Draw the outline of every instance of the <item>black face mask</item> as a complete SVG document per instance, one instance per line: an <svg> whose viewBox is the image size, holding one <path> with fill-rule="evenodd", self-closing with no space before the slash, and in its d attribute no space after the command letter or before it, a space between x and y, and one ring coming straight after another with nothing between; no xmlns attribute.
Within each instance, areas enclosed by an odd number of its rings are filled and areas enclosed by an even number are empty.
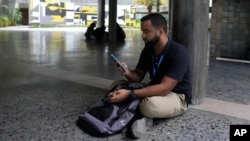
<svg viewBox="0 0 250 141"><path fill-rule="evenodd" d="M149 46L153 47L157 44L160 39L160 37L156 35L152 38L152 39L145 43L147 45L145 46Z"/></svg>

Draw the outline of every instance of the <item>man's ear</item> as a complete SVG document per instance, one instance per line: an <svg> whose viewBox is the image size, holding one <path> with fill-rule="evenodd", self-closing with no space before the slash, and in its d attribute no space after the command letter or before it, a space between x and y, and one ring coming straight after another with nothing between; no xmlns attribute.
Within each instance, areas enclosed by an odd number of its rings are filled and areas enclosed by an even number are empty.
<svg viewBox="0 0 250 141"><path fill-rule="evenodd" d="M163 28L158 28L159 33L160 35L165 34L165 32Z"/></svg>

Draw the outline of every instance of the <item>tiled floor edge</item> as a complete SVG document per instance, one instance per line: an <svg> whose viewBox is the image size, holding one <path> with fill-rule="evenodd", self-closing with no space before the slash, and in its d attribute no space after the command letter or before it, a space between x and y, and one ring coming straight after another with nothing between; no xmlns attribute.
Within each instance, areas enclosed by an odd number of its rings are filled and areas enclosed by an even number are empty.
<svg viewBox="0 0 250 141"><path fill-rule="evenodd" d="M191 108L203 110L225 115L234 117L243 119L250 120L250 115L249 108L250 110L250 105L247 105L236 103L224 101L210 98L205 98L203 103L199 105L194 105L190 106Z"/></svg>

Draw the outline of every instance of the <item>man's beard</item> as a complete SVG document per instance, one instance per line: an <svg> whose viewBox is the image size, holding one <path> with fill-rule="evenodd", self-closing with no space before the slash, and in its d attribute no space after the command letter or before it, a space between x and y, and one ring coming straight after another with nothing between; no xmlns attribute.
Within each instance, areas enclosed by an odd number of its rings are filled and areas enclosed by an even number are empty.
<svg viewBox="0 0 250 141"><path fill-rule="evenodd" d="M156 35L152 38L152 39L146 42L145 45L148 46L154 47L158 42L160 39L160 37Z"/></svg>

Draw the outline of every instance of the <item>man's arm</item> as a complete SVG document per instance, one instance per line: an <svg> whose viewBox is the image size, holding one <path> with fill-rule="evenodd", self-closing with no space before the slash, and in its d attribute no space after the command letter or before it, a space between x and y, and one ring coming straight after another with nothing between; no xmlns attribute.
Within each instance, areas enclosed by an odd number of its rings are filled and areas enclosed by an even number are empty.
<svg viewBox="0 0 250 141"><path fill-rule="evenodd" d="M135 70L129 70L125 72L127 73L124 73L124 75L129 81L136 82L141 82L145 76L147 74L145 72L141 70L136 68Z"/></svg>
<svg viewBox="0 0 250 141"><path fill-rule="evenodd" d="M150 96L163 96L167 94L172 91L172 90L177 84L178 82L179 81L167 76L164 76L161 82L161 83L153 85L140 89L135 90L134 92L136 96L140 98L144 98ZM136 82L141 82L144 77L145 77L146 74L147 73L137 68L134 70L132 70L128 69L127 64L123 63L121 63L125 66L126 70L123 74L129 81ZM120 72L122 71L119 68Z"/></svg>
<svg viewBox="0 0 250 141"><path fill-rule="evenodd" d="M153 96L164 96L171 92L174 87L175 87L178 82L178 81L166 76L165 76L160 84L157 84L146 87L139 89L134 90L134 94L139 98L143 98ZM123 101L128 98L129 94L130 94L130 90L122 89L109 93L109 98L110 102L114 103Z"/></svg>
<svg viewBox="0 0 250 141"><path fill-rule="evenodd" d="M177 85L178 81L169 77L165 76L162 80L161 83L153 85L140 89L138 89L134 90L134 92L136 96L136 97L143 98L153 96L164 96L171 92L173 88Z"/></svg>

